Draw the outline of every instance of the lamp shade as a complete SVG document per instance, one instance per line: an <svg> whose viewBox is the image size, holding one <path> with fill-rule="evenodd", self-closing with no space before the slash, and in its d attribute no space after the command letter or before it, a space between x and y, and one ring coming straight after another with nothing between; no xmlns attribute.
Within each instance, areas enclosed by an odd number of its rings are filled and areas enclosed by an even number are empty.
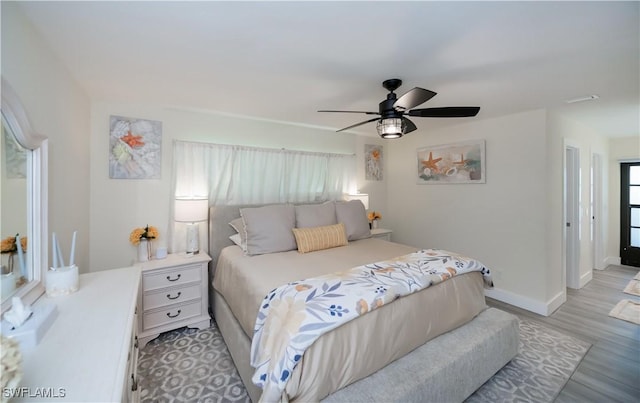
<svg viewBox="0 0 640 403"><path fill-rule="evenodd" d="M353 200L360 200L363 204L365 208L365 210L368 210L369 206L369 195L367 194L361 194L357 193L359 194L348 194L344 196L344 199L348 201Z"/></svg>
<svg viewBox="0 0 640 403"><path fill-rule="evenodd" d="M406 125L402 118L383 118L378 121L377 126L377 130L379 135L383 138L387 139L400 138L405 134L406 130Z"/></svg>
<svg viewBox="0 0 640 403"><path fill-rule="evenodd" d="M206 221L208 217L208 199L175 199L174 219L178 222L188 222L192 223L195 222Z"/></svg>

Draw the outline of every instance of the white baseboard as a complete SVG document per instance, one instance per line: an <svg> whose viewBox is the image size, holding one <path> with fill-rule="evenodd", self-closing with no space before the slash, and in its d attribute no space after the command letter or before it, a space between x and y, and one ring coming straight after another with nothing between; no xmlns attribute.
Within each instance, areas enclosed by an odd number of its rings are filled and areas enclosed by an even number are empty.
<svg viewBox="0 0 640 403"><path fill-rule="evenodd" d="M559 293L549 301L545 303L530 298L515 294L505 290L495 288L490 290L485 290L485 295L489 297L518 307L544 316L548 316L552 313L566 301L566 292L561 292Z"/></svg>
<svg viewBox="0 0 640 403"><path fill-rule="evenodd" d="M590 271L580 276L579 283L579 288L581 288L583 287L592 280L593 276L593 272L591 269Z"/></svg>
<svg viewBox="0 0 640 403"><path fill-rule="evenodd" d="M606 266L611 265L621 265L621 259L620 257L616 257L610 256L606 258L605 259L604 261Z"/></svg>

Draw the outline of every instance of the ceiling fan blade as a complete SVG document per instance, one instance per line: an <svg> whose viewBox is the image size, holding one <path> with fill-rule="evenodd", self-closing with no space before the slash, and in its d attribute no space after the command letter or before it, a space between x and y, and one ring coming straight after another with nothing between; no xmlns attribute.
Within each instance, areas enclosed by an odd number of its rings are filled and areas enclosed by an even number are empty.
<svg viewBox="0 0 640 403"><path fill-rule="evenodd" d="M396 101L393 105L394 109L400 111L404 111L409 110L425 102L435 96L438 93L418 87L415 87L400 97Z"/></svg>
<svg viewBox="0 0 640 403"><path fill-rule="evenodd" d="M434 108L416 109L406 112L407 115L421 117L444 118L469 117L472 117L477 115L481 107L438 107Z"/></svg>
<svg viewBox="0 0 640 403"><path fill-rule="evenodd" d="M336 131L339 132L345 131L352 128L368 123L378 120L380 119L378 118L374 118L372 119L355 124L344 128L339 130Z"/></svg>
<svg viewBox="0 0 640 403"><path fill-rule="evenodd" d="M359 111L353 111L335 110L319 110L316 112L323 112L342 113L356 113L374 115L379 115L379 112Z"/></svg>
<svg viewBox="0 0 640 403"><path fill-rule="evenodd" d="M405 134L407 134L416 130L417 130L417 128L415 124L412 121L405 117L402 117L402 119L406 126Z"/></svg>

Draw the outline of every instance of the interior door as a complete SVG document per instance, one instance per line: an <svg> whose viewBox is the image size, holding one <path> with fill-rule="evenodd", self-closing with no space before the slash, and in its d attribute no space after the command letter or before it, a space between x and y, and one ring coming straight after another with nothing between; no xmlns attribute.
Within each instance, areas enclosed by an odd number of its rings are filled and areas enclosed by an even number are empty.
<svg viewBox="0 0 640 403"><path fill-rule="evenodd" d="M620 210L621 224L620 248L621 264L626 265L640 267L640 162L621 163L621 206Z"/></svg>

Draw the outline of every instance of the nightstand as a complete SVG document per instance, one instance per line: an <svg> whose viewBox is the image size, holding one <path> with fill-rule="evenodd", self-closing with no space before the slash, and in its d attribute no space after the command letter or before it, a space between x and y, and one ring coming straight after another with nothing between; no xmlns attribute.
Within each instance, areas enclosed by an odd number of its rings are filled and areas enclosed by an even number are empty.
<svg viewBox="0 0 640 403"><path fill-rule="evenodd" d="M378 238L383 239L387 241L391 241L391 235L393 231L388 229L377 228L371 230L371 234L373 238Z"/></svg>
<svg viewBox="0 0 640 403"><path fill-rule="evenodd" d="M138 303L140 310L138 325L139 331L138 339L142 348L151 340L157 337L160 333L186 326L201 329L210 327L210 317L208 311L208 263L211 259L206 253L202 252L196 255L186 255L185 253L169 254L166 258L144 262L138 264L142 271L141 290L139 294Z"/></svg>

